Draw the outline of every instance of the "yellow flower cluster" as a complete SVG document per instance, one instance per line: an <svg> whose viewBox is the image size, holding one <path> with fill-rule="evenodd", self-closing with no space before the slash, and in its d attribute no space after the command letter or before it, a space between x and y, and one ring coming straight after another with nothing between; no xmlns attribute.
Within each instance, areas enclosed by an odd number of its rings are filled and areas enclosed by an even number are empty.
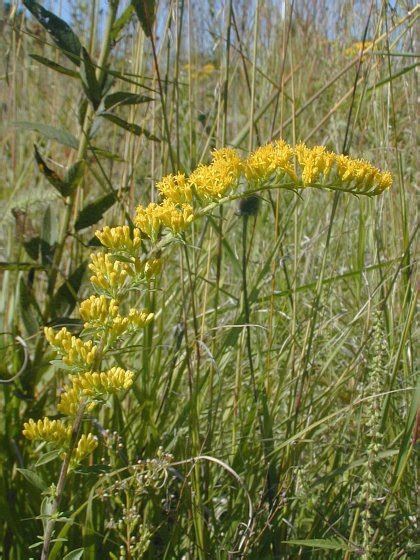
<svg viewBox="0 0 420 560"><path fill-rule="evenodd" d="M161 228L166 227L170 229L175 233L179 233L185 229L193 219L193 210L191 205L185 204L178 206L171 200L165 199L161 204L151 203L146 207L140 206L136 209L136 214L134 221L137 227L149 237L154 243L157 239Z"/></svg>
<svg viewBox="0 0 420 560"><path fill-rule="evenodd" d="M371 41L370 41L363 42L356 42L352 44L352 45L345 49L344 54L347 57L353 57L357 55L361 52L371 48L373 46L373 42Z"/></svg>
<svg viewBox="0 0 420 560"><path fill-rule="evenodd" d="M97 290L111 296L111 297L116 298L123 292L126 286L125 285L128 274L126 263L118 260L108 253L95 253L90 255L91 261L89 267L93 274L90 278L90 281Z"/></svg>
<svg viewBox="0 0 420 560"><path fill-rule="evenodd" d="M103 295L97 296L92 295L91 297L81 302L79 306L79 311L82 318L85 321L84 326L85 328L96 327L100 327L106 325L114 320L119 315L119 309L118 302L114 299L109 299Z"/></svg>
<svg viewBox="0 0 420 560"><path fill-rule="evenodd" d="M107 226L100 231L96 232L96 236L103 245L112 251L128 253L130 255L136 255L141 246L141 233L139 229L135 228L131 231L129 225L124 225L111 228Z"/></svg>
<svg viewBox="0 0 420 560"><path fill-rule="evenodd" d="M293 181L297 181L297 177L294 168L294 149L281 139L273 143L267 144L256 149L247 159L244 164L245 176L248 181L254 182L259 180L263 181L268 179L273 174L280 175L287 174Z"/></svg>
<svg viewBox="0 0 420 560"><path fill-rule="evenodd" d="M134 328L142 328L152 321L154 317L154 313L150 313L146 310L140 311L133 308L129 310L129 314L127 318L130 325Z"/></svg>
<svg viewBox="0 0 420 560"><path fill-rule="evenodd" d="M281 139L257 148L243 162L236 151L230 148L212 151L213 160L209 165L199 165L187 178L184 174L168 175L156 185L164 200L161 204L152 203L146 207L138 206L135 222L139 229L155 242L162 228L166 226L176 233L187 227L194 217L191 204L194 200L194 195L200 200L218 200L238 185L242 176L249 183L259 184L271 179L281 180L285 175L290 181L290 187L298 188L323 185L335 188L342 186L348 190L371 195L378 194L392 185L391 173L383 172L367 162L331 153L323 146L309 147L302 143L292 147Z"/></svg>
<svg viewBox="0 0 420 560"><path fill-rule="evenodd" d="M164 177L156 185L156 187L163 197L169 200L175 204L179 204L181 205L189 203L192 201L192 192L191 187L186 178L185 174L179 173L175 175L170 174Z"/></svg>
<svg viewBox="0 0 420 560"><path fill-rule="evenodd" d="M50 345L62 355L64 363L69 366L86 369L93 365L97 352L97 347L93 345L92 341L85 342L74 336L64 327L59 332L55 332L52 327L46 327L44 330L45 336Z"/></svg>
<svg viewBox="0 0 420 560"><path fill-rule="evenodd" d="M298 162L301 167L301 179L304 187L310 186L319 180L321 173L323 174L323 178L327 180L334 163L334 154L326 150L324 146L315 146L313 149L308 147L302 143L295 146L295 152Z"/></svg>
<svg viewBox="0 0 420 560"><path fill-rule="evenodd" d="M30 440L41 440L61 446L70 440L71 433L71 427L66 425L60 420L51 420L46 417L42 420L36 422L32 419L25 423L24 424L23 435Z"/></svg>
<svg viewBox="0 0 420 560"><path fill-rule="evenodd" d="M379 194L385 190L390 188L392 184L392 176L390 172L382 172L370 163L361 159L353 159L347 156L339 155L335 157L337 168L337 172L338 176L343 183L349 183L357 191L369 194Z"/></svg>
<svg viewBox="0 0 420 560"><path fill-rule="evenodd" d="M184 65L184 71L190 72L191 78L195 79L202 78L206 78L210 76L214 71L215 73L216 67L211 63L207 63L200 67L193 65L188 64Z"/></svg>
<svg viewBox="0 0 420 560"><path fill-rule="evenodd" d="M243 172L243 163L236 151L230 148L223 148L212 152L213 160L211 164L207 165L200 165L193 171L189 177L189 183L193 186L198 197L206 199L218 199L225 195L228 191L236 187Z"/></svg>
<svg viewBox="0 0 420 560"><path fill-rule="evenodd" d="M72 427L63 423L61 420L50 420L47 416L43 419L36 422L32 419L24 424L23 435L28 439L33 441L38 440L53 444L59 448L65 448L68 444L70 440ZM79 463L97 447L98 443L96 437L90 433L86 435L82 435L77 444L71 463L73 467Z"/></svg>
<svg viewBox="0 0 420 560"><path fill-rule="evenodd" d="M133 372L118 367L114 367L105 372L86 372L72 377L72 387L66 387L66 391L62 393L60 401L57 407L60 412L66 415L73 416L76 414L83 399L98 398L104 395L112 394L122 390L130 388L133 382ZM87 410L92 410L94 403L91 402L87 403Z"/></svg>
<svg viewBox="0 0 420 560"><path fill-rule="evenodd" d="M109 299L103 295L99 296L92 296L80 304L79 309L81 317L85 320L84 327L87 329L91 328L108 331L109 341L118 337L128 330L132 330L138 328L142 328L148 324L153 318L154 314L145 310L141 311L134 309L130 309L128 316L124 317L119 314L119 307L118 302L114 299Z"/></svg>
<svg viewBox="0 0 420 560"><path fill-rule="evenodd" d="M302 143L298 144L294 148L286 144L283 139L256 149L247 159L244 164L244 175L249 182L265 181L272 177L280 177L286 173L292 182L291 186L298 188L324 185L338 188L342 187L355 192L372 195L379 194L392 185L392 177L390 173L381 171L368 162L329 152L324 146L316 146L311 148Z"/></svg>

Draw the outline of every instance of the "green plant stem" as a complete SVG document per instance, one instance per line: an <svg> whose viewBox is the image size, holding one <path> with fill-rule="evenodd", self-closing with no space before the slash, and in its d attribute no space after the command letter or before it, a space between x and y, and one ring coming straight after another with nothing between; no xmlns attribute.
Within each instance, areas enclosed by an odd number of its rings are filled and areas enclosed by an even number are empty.
<svg viewBox="0 0 420 560"><path fill-rule="evenodd" d="M78 439L85 410L86 403L81 403L73 424L69 446L62 464L52 507L45 529L43 539L44 541L41 556L41 560L48 560L49 552L53 531L60 506L66 482L71 459Z"/></svg>

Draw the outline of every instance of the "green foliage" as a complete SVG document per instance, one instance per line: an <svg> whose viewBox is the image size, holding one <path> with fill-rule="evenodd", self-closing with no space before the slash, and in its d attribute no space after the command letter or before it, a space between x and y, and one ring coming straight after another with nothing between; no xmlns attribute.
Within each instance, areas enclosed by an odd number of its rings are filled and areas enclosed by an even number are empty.
<svg viewBox="0 0 420 560"><path fill-rule="evenodd" d="M104 213L114 205L118 200L118 195L114 192L97 199L93 202L88 204L82 209L80 211L74 225L76 232L96 224L102 219Z"/></svg>

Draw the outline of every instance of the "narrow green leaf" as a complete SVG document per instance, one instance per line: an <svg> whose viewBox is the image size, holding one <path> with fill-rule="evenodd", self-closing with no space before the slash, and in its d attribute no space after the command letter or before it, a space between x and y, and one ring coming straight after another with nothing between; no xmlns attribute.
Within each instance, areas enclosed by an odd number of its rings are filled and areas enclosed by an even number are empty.
<svg viewBox="0 0 420 560"><path fill-rule="evenodd" d="M24 121L17 121L12 124L18 128L23 129L35 131L39 133L48 139L55 140L64 145L77 150L78 144L77 139L73 135L67 131L63 129L56 128L52 126L41 123L32 122Z"/></svg>
<svg viewBox="0 0 420 560"><path fill-rule="evenodd" d="M370 91L386 84L401 76L417 67L420 63L415 63L411 65L406 67L405 67L398 72L382 80L381 80L368 88L367 87L367 91Z"/></svg>
<svg viewBox="0 0 420 560"><path fill-rule="evenodd" d="M110 121L119 126L138 136L143 135L150 140L160 142L160 139L159 139L148 131L140 126L134 123L130 123L110 113L102 112L104 113L100 113L100 116L105 118Z"/></svg>
<svg viewBox="0 0 420 560"><path fill-rule="evenodd" d="M42 478L38 474L33 471L29 469L21 468L17 468L16 470L22 474L28 482L29 482L34 486L39 489L39 490L44 491L47 489L47 485Z"/></svg>
<svg viewBox="0 0 420 560"><path fill-rule="evenodd" d="M42 454L35 464L36 467L46 464L56 459L60 455L61 451L59 450L54 450L49 452Z"/></svg>
<svg viewBox="0 0 420 560"><path fill-rule="evenodd" d="M104 100L104 105L106 110L113 108L120 105L131 105L149 102L154 100L153 98L139 94L135 94L130 92L119 91L113 93L106 96Z"/></svg>
<svg viewBox="0 0 420 560"><path fill-rule="evenodd" d="M47 31L51 36L56 44L65 55L74 63L78 65L80 62L80 58L81 44L79 39L68 24L51 12L47 10L37 2L33 0L23 0L24 5Z"/></svg>
<svg viewBox="0 0 420 560"><path fill-rule="evenodd" d="M114 23L112 27L111 33L111 37L114 42L117 38L122 30L130 20L133 14L133 6L129 4L125 9L121 15Z"/></svg>
<svg viewBox="0 0 420 560"><path fill-rule="evenodd" d="M99 84L96 77L95 67L88 53L84 47L82 47L81 54L82 59L82 63L80 69L80 75L82 83L83 88L86 96L91 102L95 110L98 108L101 100L101 93Z"/></svg>
<svg viewBox="0 0 420 560"><path fill-rule="evenodd" d="M155 0L131 0L132 5L140 22L142 28L144 32L147 37L151 37L152 33L153 25L155 18Z"/></svg>
<svg viewBox="0 0 420 560"><path fill-rule="evenodd" d="M43 500L41 504L40 514L39 518L41 518L43 524L44 530L44 534L45 532L48 521L51 516L53 509L54 499L50 496L46 496Z"/></svg>
<svg viewBox="0 0 420 560"><path fill-rule="evenodd" d="M19 299L20 315L23 323L28 335L33 335L38 332L41 322L41 318L35 298L31 289L27 286L23 277L21 277L19 285Z"/></svg>
<svg viewBox="0 0 420 560"><path fill-rule="evenodd" d="M76 231L86 228L95 224L102 218L104 213L116 203L117 197L115 193L111 193L89 204L82 209L79 214L76 221L75 226Z"/></svg>
<svg viewBox="0 0 420 560"><path fill-rule="evenodd" d="M125 161L122 157L117 154L111 152L94 146L93 146L89 149L98 157L103 157L107 159L110 159L114 161L123 162Z"/></svg>
<svg viewBox="0 0 420 560"><path fill-rule="evenodd" d="M74 78L78 78L80 77L78 73L59 64L49 59L39 55L35 54L30 54L29 56L36 61L43 65L60 73Z"/></svg>
<svg viewBox="0 0 420 560"><path fill-rule="evenodd" d="M315 548L330 550L349 550L348 546L345 542L333 539L306 539L300 540L298 539L296 540L281 541L284 543L300 546L305 546Z"/></svg>
<svg viewBox="0 0 420 560"><path fill-rule="evenodd" d="M10 262L0 261L0 270L28 270L34 269L36 270L43 269L45 268L41 266L34 263L28 262Z"/></svg>

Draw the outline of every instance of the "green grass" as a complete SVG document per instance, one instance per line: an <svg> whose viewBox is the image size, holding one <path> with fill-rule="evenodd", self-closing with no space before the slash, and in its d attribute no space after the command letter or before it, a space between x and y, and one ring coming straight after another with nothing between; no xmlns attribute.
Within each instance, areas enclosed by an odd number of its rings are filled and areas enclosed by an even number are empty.
<svg viewBox="0 0 420 560"><path fill-rule="evenodd" d="M80 547L81 558L209 559L246 558L410 559L416 557L416 467L419 394L415 357L416 235L416 76L415 27L419 12L408 2L397 1L393 10L381 3L317 2L286 2L284 18L278 1L232 2L158 2L154 33L149 38L134 15L118 30L109 5L102 14L100 2L79 3L71 23L94 62L98 83L113 76L112 90L148 96L153 100L117 108L115 115L146 130L138 135L94 114L91 81L55 71L29 55L46 58L75 72L79 68L55 46L50 36L23 7L3 16L0 104L2 113L0 198L2 202L1 291L0 557L9 560L40 558L40 548L28 549L44 533L40 517L44 491L59 479L59 459L35 466L41 451L21 435L24 420L56 415L57 396L68 375L49 364L54 357L42 334L43 325L67 325L78 333L81 327L76 304L92 294L85 269L97 227L129 223L138 204L158 199L154 183L171 170L188 172L209 159L212 147L234 146L243 154L279 136L293 144L300 140L365 159L393 173L393 189L375 198L315 189L294 192L273 188L262 191L258 214L244 219L235 200L223 203L195 223L184 238L163 252L165 266L152 291L132 293L126 303L155 310L155 321L105 357L107 366L119 365L135 372L135 387L84 421L82 429L97 434L100 446L67 481L49 560L60 559ZM85 162L78 185L66 202L38 169L33 154L34 141L48 166L62 177L67 167L79 160ZM363 57L345 54L346 48L361 40L376 41ZM91 203L100 211L95 220L90 206L86 227L80 227L80 211ZM140 544L130 557L128 540ZM50 7L58 15L58 1Z"/></svg>

